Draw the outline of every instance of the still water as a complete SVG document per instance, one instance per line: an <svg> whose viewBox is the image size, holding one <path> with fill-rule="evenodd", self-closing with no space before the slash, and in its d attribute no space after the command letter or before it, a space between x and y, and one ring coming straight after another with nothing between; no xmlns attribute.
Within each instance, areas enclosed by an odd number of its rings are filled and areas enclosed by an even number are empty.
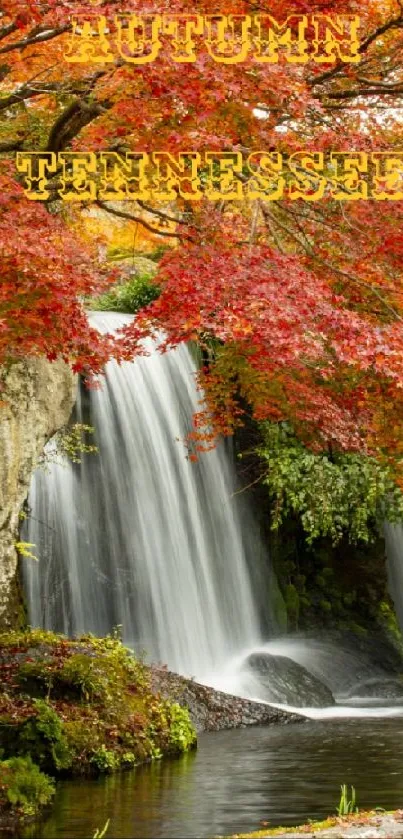
<svg viewBox="0 0 403 839"><path fill-rule="evenodd" d="M109 839L181 839L187 837L211 837L260 828L263 820L272 826L298 824L310 818L319 819L335 812L341 782L355 785L359 807L366 808L378 806L387 809L403 807L403 717L397 718L314 720L288 726L236 730L200 735L198 751L177 760L167 760L120 775L92 781L67 781L60 784L52 813L44 824L31 829L23 835L37 839L88 839L110 818Z"/></svg>

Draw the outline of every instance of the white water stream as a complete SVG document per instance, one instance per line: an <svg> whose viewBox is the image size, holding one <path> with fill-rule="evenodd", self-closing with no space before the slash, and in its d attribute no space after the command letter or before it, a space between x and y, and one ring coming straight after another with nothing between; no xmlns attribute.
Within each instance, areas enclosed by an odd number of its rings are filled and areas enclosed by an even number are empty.
<svg viewBox="0 0 403 839"><path fill-rule="evenodd" d="M242 495L233 495L238 487L231 459L223 444L200 458L198 463L188 462L183 442L200 399L194 380L195 365L185 346L161 356L150 341L147 347L151 354L123 364L108 363L102 389L80 394L76 420L94 425L99 454L83 457L81 466L51 464L48 474L39 468L34 477L29 495L30 515L26 539L35 546L39 562L25 562L30 623L74 634L89 631L101 635L110 631L114 625L122 625L125 641L145 651L150 659L163 662L178 672L200 678L221 668L235 653L260 641L259 623L247 564L261 563L262 547L256 525ZM99 313L91 316L91 323L102 331L112 331L131 320L130 316Z"/></svg>

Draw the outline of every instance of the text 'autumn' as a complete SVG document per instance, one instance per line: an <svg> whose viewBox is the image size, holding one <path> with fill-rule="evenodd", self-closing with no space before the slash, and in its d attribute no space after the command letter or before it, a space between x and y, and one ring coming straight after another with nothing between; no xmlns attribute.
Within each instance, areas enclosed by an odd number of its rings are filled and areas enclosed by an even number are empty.
<svg viewBox="0 0 403 839"><path fill-rule="evenodd" d="M318 64L357 63L360 59L360 43L358 37L360 18L356 15L290 15L282 23L268 14L249 15L145 14L117 14L111 22L104 15L90 19L73 19L71 39L63 58L70 63L108 64L120 59L135 66L151 63L167 51L173 62L184 63L196 62L199 52L204 49L215 62L232 65L242 63L251 58L258 63L278 63L281 55L287 63L302 64L312 61Z"/></svg>

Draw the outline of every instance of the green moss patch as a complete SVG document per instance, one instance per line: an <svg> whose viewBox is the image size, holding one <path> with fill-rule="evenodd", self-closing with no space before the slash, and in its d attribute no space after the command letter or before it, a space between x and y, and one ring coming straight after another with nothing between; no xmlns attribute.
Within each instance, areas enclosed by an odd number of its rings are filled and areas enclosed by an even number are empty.
<svg viewBox="0 0 403 839"><path fill-rule="evenodd" d="M0 758L0 812L10 806L31 809L46 803L51 794L52 784L42 772L52 776L109 773L168 755L180 754L196 745L196 735L187 711L151 691L147 668L139 661L114 637L99 639L89 635L73 640L41 630L0 634ZM24 772L26 777L22 788L32 789L25 802L19 785ZM12 780L17 772L17 782Z"/></svg>
<svg viewBox="0 0 403 839"><path fill-rule="evenodd" d="M0 762L0 814L11 815L16 813L24 817L36 815L39 810L50 801L55 791L54 785L51 779L42 772L30 757L16 757Z"/></svg>

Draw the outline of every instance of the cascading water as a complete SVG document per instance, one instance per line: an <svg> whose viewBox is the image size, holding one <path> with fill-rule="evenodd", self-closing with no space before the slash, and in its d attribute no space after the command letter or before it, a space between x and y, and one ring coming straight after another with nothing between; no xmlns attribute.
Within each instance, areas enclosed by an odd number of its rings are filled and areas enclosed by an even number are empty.
<svg viewBox="0 0 403 839"><path fill-rule="evenodd" d="M90 631L102 636L120 623L125 640L180 673L205 679L241 650L260 643L259 624L248 565L261 563L262 546L256 526L242 495L234 495L236 481L233 467L223 445L204 455L194 464L186 460L183 441L200 398L194 382L195 366L185 346L161 356L150 341L150 355L122 365L108 363L102 390L80 393L76 420L94 425L99 455L83 456L81 465L51 463L47 473L37 469L29 494L30 514L24 538L34 545L39 562L25 561L26 586L31 624L73 634ZM98 313L90 316L92 324L102 331L112 332L132 319L128 316Z"/></svg>
<svg viewBox="0 0 403 839"><path fill-rule="evenodd" d="M162 662L178 672L236 694L271 702L284 695L291 706L297 697L309 717L390 713L390 708L359 708L364 695L366 707L376 698L379 684L402 701L401 685L366 657L322 639L287 638L267 640L261 635L259 615L270 612L270 600L277 585L244 494L236 494L237 481L229 453L224 445L201 456L197 464L187 461L183 443L200 400L194 380L196 366L185 346L161 355L152 341L145 345L150 354L120 366L109 362L101 391L80 390L75 421L93 425L99 454L83 456L81 464L50 462L48 470L38 469L32 480L28 502L30 512L22 539L33 544L39 562L23 561L30 624L74 635L89 631L102 636L121 624L125 643L145 652L149 660ZM403 627L403 602L398 599L403 587L403 527L386 526L391 586ZM98 313L90 316L94 326L108 333L131 321L130 316ZM320 684L306 678L309 672L343 704L320 708ZM291 660L305 672L286 665ZM263 670L256 672L256 660ZM401 706L392 713L403 713Z"/></svg>

